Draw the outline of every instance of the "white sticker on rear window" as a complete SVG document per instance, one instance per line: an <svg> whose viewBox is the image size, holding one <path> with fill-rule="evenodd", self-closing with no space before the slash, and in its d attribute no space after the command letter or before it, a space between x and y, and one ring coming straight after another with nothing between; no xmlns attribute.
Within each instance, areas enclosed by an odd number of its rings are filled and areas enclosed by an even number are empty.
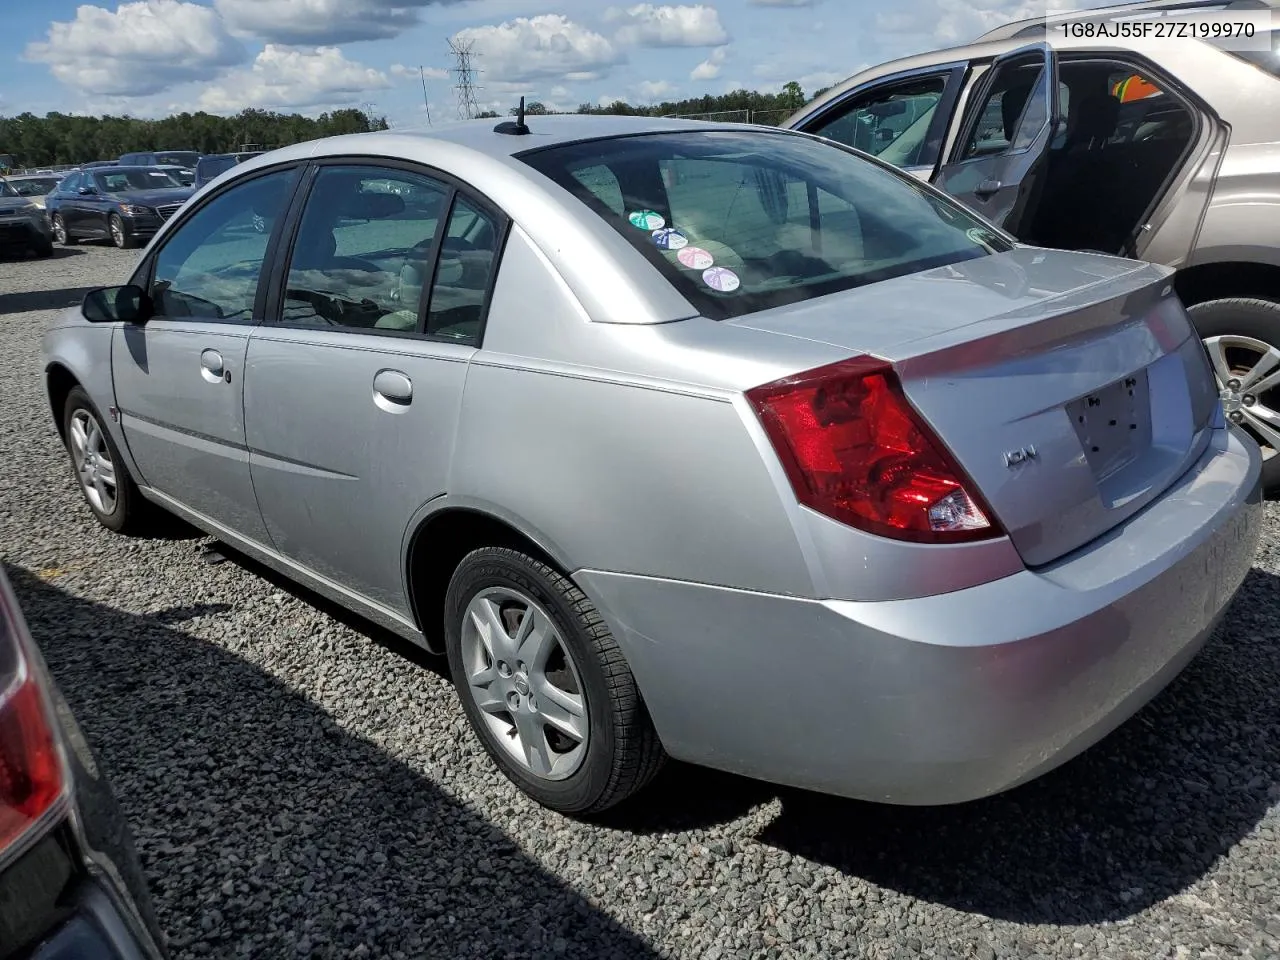
<svg viewBox="0 0 1280 960"><path fill-rule="evenodd" d="M657 247L664 250L679 250L688 246L688 239L683 233L673 228L665 228L653 231L652 236Z"/></svg>
<svg viewBox="0 0 1280 960"><path fill-rule="evenodd" d="M630 213L628 220L633 226L650 231L657 230L665 226L666 222L664 217L652 210L641 210Z"/></svg>
<svg viewBox="0 0 1280 960"><path fill-rule="evenodd" d="M702 277L705 284L718 292L731 292L739 288L741 282L737 274L728 268L720 267L713 267L704 271Z"/></svg>
<svg viewBox="0 0 1280 960"><path fill-rule="evenodd" d="M687 246L679 251L677 255L678 259L682 264L690 269L699 270L705 270L714 264L714 258L707 250L694 246Z"/></svg>

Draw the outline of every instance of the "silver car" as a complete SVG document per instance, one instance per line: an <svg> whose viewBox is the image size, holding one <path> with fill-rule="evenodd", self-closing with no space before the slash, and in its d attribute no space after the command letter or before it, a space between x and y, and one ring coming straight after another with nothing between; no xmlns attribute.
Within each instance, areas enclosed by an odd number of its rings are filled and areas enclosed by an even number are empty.
<svg viewBox="0 0 1280 960"><path fill-rule="evenodd" d="M471 726L505 775L544 805L576 815L602 810L644 786L666 756L819 791L904 804L941 804L989 795L1047 771L1106 734L1164 686L1205 641L1250 567L1260 529L1259 448L1224 420L1204 351L1163 267L1113 257L1025 248L914 177L813 136L755 127L613 117L536 117L530 130L512 121L337 138L275 151L236 167L194 196L149 245L128 285L97 291L51 326L43 342L47 399L90 509L107 528L131 532L165 510L434 652L444 653Z"/></svg>
<svg viewBox="0 0 1280 960"><path fill-rule="evenodd" d="M1059 14L1016 22L992 30L971 44L897 60L863 70L814 100L782 124L860 148L935 184L1028 244L1121 254L1175 267L1173 282L1212 358L1227 416L1246 427L1264 449L1264 486L1280 493L1280 192L1280 3L1275 0L1167 0ZM1152 20L1270 10L1271 39L1255 36L1254 49L1240 49L1241 40L1122 36L1123 20ZM1094 38L1100 24L1111 28L1106 39Z"/></svg>

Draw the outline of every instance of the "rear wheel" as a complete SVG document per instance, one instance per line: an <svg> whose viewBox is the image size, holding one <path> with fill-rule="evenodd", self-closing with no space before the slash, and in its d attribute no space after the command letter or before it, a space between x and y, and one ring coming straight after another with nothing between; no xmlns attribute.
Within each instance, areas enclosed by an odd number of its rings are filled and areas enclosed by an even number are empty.
<svg viewBox="0 0 1280 960"><path fill-rule="evenodd" d="M42 258L46 258L52 256L54 248L53 243L49 238L40 238L33 244L32 249L36 256Z"/></svg>
<svg viewBox="0 0 1280 960"><path fill-rule="evenodd" d="M510 780L540 804L565 814L594 814L617 804L644 786L660 768L665 757L634 679L610 631L586 596L569 580L550 567L513 549L484 547L470 553L461 561L448 586L445 608L446 643L451 675L469 720L489 755Z"/></svg>
<svg viewBox="0 0 1280 960"><path fill-rule="evenodd" d="M1258 441L1264 458L1263 484L1270 493L1280 490L1280 303L1255 298L1229 298L1194 304L1188 311L1204 343L1213 367L1224 409L1229 419L1243 427Z"/></svg>

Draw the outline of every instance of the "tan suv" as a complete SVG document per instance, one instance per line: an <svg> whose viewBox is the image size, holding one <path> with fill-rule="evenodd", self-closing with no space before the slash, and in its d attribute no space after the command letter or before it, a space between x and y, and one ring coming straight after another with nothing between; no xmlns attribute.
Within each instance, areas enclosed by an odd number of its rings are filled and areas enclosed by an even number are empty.
<svg viewBox="0 0 1280 960"><path fill-rule="evenodd" d="M1227 50L1199 39L1070 39L1059 25L1063 19L1116 21L1136 15L1175 16L1184 11L1269 10L1280 28L1280 1L1184 2L1130 4L1012 23L987 33L972 44L902 59L864 70L811 102L782 124L853 146L935 184L1027 244L1127 255L1175 267L1176 290L1188 306L1215 366L1226 413L1260 440L1265 459L1264 480L1270 490L1280 489L1280 151L1280 29L1273 31L1270 51Z"/></svg>

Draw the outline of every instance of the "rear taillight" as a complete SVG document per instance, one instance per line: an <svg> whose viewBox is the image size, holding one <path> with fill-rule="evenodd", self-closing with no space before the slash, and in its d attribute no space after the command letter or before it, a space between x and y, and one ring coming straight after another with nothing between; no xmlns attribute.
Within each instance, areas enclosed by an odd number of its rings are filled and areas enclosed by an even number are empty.
<svg viewBox="0 0 1280 960"><path fill-rule="evenodd" d="M962 470L909 403L890 364L862 356L747 390L746 396L755 409L801 503L836 520L876 535L917 542L949 543L979 540L1001 535L997 522Z"/></svg>
<svg viewBox="0 0 1280 960"><path fill-rule="evenodd" d="M47 695L41 681L42 672L9 596L0 582L0 857L17 844L32 827L62 799L68 785Z"/></svg>

